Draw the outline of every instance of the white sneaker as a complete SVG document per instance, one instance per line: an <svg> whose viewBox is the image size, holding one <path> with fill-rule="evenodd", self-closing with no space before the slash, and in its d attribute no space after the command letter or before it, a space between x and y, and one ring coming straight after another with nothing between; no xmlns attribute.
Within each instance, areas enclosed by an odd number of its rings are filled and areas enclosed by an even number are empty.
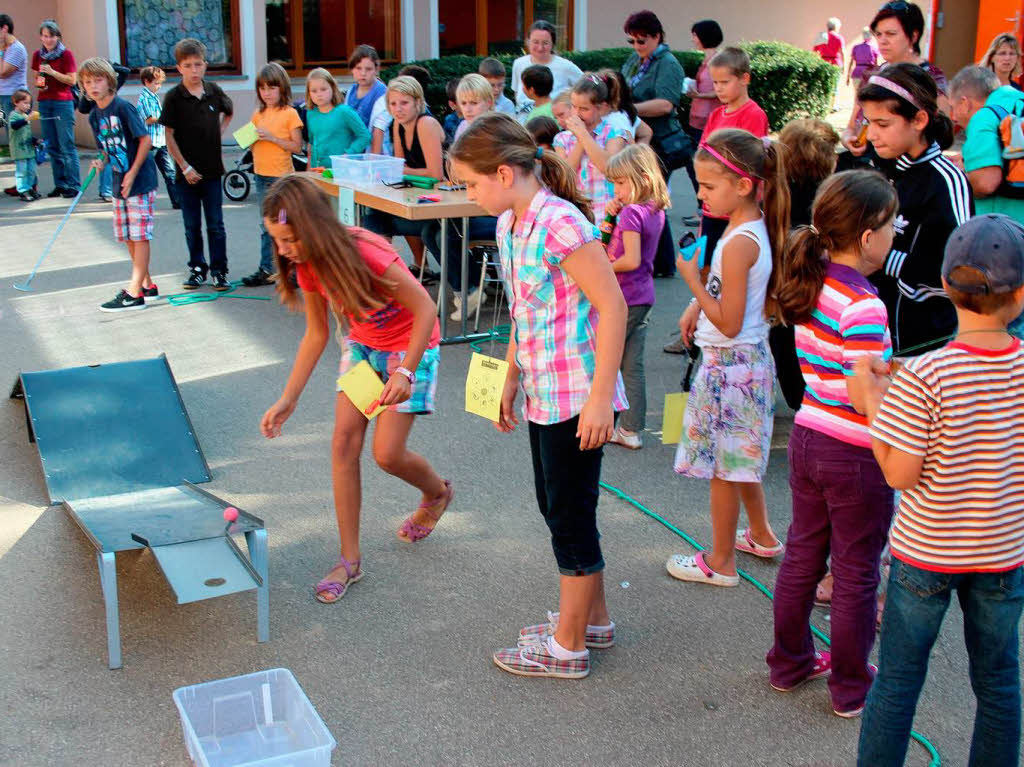
<svg viewBox="0 0 1024 767"><path fill-rule="evenodd" d="M633 450L642 448L643 444L640 434L635 432L630 432L619 427L616 427L609 442L617 444Z"/></svg>
<svg viewBox="0 0 1024 767"><path fill-rule="evenodd" d="M679 554L671 556L666 564L667 571L672 576L680 580L689 581L724 587L734 587L738 585L739 579L738 575L725 575L712 570L704 561L703 552L699 552L694 556L686 556Z"/></svg>
<svg viewBox="0 0 1024 767"><path fill-rule="evenodd" d="M476 289L468 293L466 304L466 315L467 317L475 313L477 309L481 304L482 298L480 290ZM461 321L463 316L461 302L461 291L453 296L455 311L450 315L450 319L454 321Z"/></svg>

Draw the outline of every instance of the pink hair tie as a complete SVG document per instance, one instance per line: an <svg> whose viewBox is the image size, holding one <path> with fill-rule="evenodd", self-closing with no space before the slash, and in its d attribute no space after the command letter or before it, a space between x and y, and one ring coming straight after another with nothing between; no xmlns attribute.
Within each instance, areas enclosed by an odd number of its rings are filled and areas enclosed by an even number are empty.
<svg viewBox="0 0 1024 767"><path fill-rule="evenodd" d="M707 143L702 143L699 148L703 149L733 172L742 177L754 181L757 179L748 172L743 170L726 158Z"/></svg>
<svg viewBox="0 0 1024 767"><path fill-rule="evenodd" d="M919 110L923 109L906 89L889 79L879 75L873 75L868 80L869 84L876 85L890 91L906 101Z"/></svg>

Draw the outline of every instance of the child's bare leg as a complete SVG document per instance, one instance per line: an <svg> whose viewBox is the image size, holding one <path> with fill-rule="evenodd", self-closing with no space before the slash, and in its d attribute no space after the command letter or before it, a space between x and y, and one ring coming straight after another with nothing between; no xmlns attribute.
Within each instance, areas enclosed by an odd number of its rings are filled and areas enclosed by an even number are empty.
<svg viewBox="0 0 1024 767"><path fill-rule="evenodd" d="M406 447L408 437L415 419L414 414L400 413L389 410L377 417L377 423L373 441L373 452L374 458L380 468L417 488L422 494L422 502L431 501L446 492L444 480L440 477L425 458ZM414 523L432 529L436 521L419 508L412 517Z"/></svg>
<svg viewBox="0 0 1024 767"><path fill-rule="evenodd" d="M588 575L578 576L560 575L560 584L559 621L554 637L560 646L567 650L579 652L585 650L585 635L588 622L594 625L608 625L610 621L603 595L603 574L599 572Z"/></svg>
<svg viewBox="0 0 1024 767"><path fill-rule="evenodd" d="M748 517L750 534L754 541L762 546L769 547L775 546L779 542L772 529L768 518L764 491L761 483L747 482L749 483L737 483L741 500Z"/></svg>
<svg viewBox="0 0 1024 767"><path fill-rule="evenodd" d="M127 243L132 262L132 276L128 292L134 296L141 295L143 285L149 274L150 248L149 241L131 241Z"/></svg>
<svg viewBox="0 0 1024 767"><path fill-rule="evenodd" d="M423 241L420 237L406 236L405 239L413 255L414 263L418 269L423 262L424 254L424 245Z"/></svg>
<svg viewBox="0 0 1024 767"><path fill-rule="evenodd" d="M712 477L711 484L710 503L712 527L712 547L704 553L704 561L713 570L724 575L736 575L735 552L735 539L740 509L740 484Z"/></svg>
<svg viewBox="0 0 1024 767"><path fill-rule="evenodd" d="M361 494L360 457L368 421L342 392L337 394L335 424L332 440L332 474L336 519L338 525L342 556L351 564L361 558L359 538ZM344 583L348 578L344 566L330 572L328 578Z"/></svg>

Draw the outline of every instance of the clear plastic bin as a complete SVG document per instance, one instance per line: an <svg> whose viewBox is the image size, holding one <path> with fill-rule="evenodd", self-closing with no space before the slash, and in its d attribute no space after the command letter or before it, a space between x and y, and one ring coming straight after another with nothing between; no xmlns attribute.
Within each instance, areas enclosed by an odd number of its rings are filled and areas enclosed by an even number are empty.
<svg viewBox="0 0 1024 767"><path fill-rule="evenodd" d="M335 155L331 156L333 178L337 181L361 185L369 185L381 183L397 183L402 180L404 165L404 159L385 155L369 154L357 154L353 155Z"/></svg>
<svg viewBox="0 0 1024 767"><path fill-rule="evenodd" d="M172 693L180 715L187 749L192 760L202 767L237 767L241 766L284 767L328 767L336 742L290 671L280 668L179 688Z"/></svg>

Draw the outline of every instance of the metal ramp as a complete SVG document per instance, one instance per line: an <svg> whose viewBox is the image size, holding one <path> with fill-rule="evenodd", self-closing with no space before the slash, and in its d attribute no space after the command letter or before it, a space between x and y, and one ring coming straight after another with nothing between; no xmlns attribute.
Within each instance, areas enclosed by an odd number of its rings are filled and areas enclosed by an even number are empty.
<svg viewBox="0 0 1024 767"><path fill-rule="evenodd" d="M269 602L266 531L260 519L239 509L238 521L225 526L223 511L229 504L195 485L210 480L209 471L165 355L158 358L20 374L10 397L24 399L29 437L37 446L51 504L62 504L96 548L107 619L108 658L110 669L122 667L115 565L115 552L150 547L179 604L256 589L258 642L269 639ZM249 555L245 555L230 536L244 533Z"/></svg>

